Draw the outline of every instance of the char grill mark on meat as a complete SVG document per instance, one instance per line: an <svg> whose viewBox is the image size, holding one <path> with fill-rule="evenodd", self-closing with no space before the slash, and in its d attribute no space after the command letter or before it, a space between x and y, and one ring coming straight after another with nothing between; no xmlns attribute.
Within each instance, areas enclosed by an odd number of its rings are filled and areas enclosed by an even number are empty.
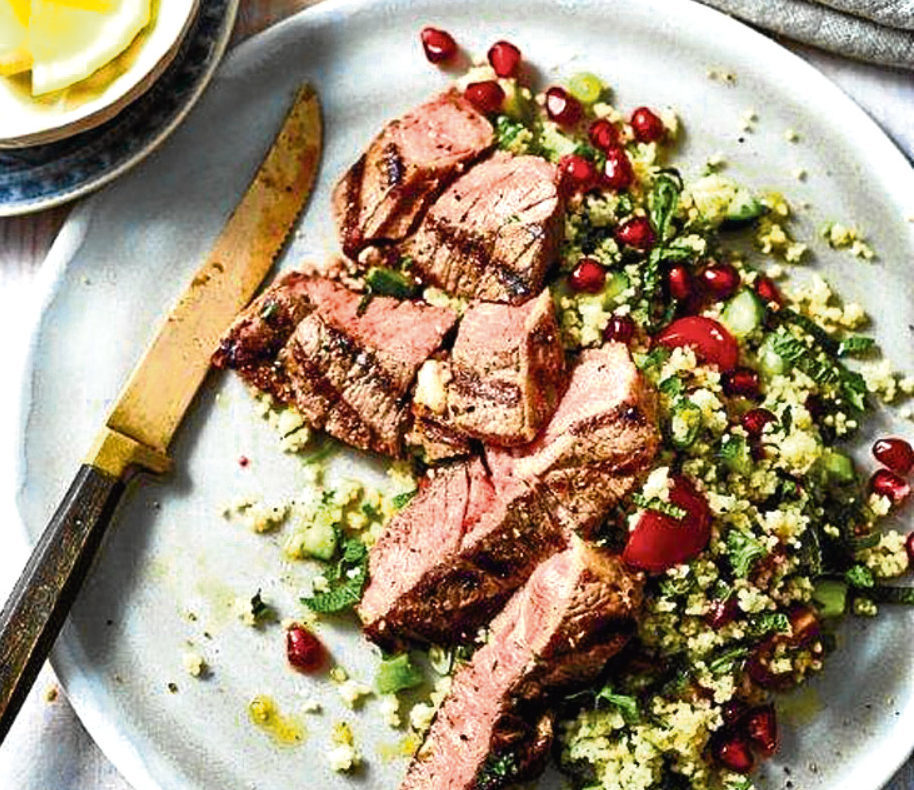
<svg viewBox="0 0 914 790"><path fill-rule="evenodd" d="M491 124L457 90L450 90L388 123L370 145L367 151L342 178L333 194L334 211L344 252L354 259L365 245L376 242L390 242L402 240L410 233L423 212L447 184L493 145L494 135Z"/></svg>
<svg viewBox="0 0 914 790"><path fill-rule="evenodd" d="M493 445L510 446L529 443L555 411L564 387L564 356L550 292L545 289L539 297L521 306L478 304L469 309L462 320L452 353L452 380L449 386L447 408L450 423L468 435Z"/></svg>
<svg viewBox="0 0 914 790"><path fill-rule="evenodd" d="M415 499L393 519L369 554L369 582L358 609L368 636L383 645L394 646L402 639L451 644L471 634L500 608L509 595L520 586L539 562L564 547L567 537L550 515L536 489L516 480L505 486L497 494L480 459L475 459L440 469Z"/></svg>
<svg viewBox="0 0 914 790"><path fill-rule="evenodd" d="M384 297L375 297L360 311L362 296L337 284L325 281L324 292L316 310L303 319L280 354L280 361L287 375L294 402L310 424L355 447L396 456L400 455L408 416L408 394L419 367L439 347L456 320L456 314L446 309Z"/></svg>
<svg viewBox="0 0 914 790"><path fill-rule="evenodd" d="M493 303L475 303L463 316L449 360L428 360L420 371L413 404L415 423L409 441L422 447L427 460L446 457L468 449L466 437L499 446L516 446L530 442L555 411L564 386L565 362L550 292L545 289L537 298L518 306ZM454 439L461 436L465 437L463 444Z"/></svg>
<svg viewBox="0 0 914 790"><path fill-rule="evenodd" d="M425 741L410 766L400 790L475 790L479 786L492 790L521 777L495 775L486 767L503 758L528 774L540 768L552 736L551 720L541 713L555 695L590 683L628 640L641 605L643 577L627 572L619 559L574 538L568 548L542 563L491 624L488 640L454 676L451 692L440 708Z"/></svg>
<svg viewBox="0 0 914 790"><path fill-rule="evenodd" d="M522 303L540 291L548 268L554 259L561 236L562 202L558 187L558 174L555 166L538 157L497 154L477 164L453 183L428 210L415 235L403 244L403 249L414 261L415 270L427 282L454 294L494 302Z"/></svg>
<svg viewBox="0 0 914 790"><path fill-rule="evenodd" d="M604 518L609 509L632 489L640 475L647 470L659 447L655 395L635 366L626 347L618 342L582 353L572 372L567 389L549 423L530 445L512 450L488 447L486 457L496 481L516 478L540 483L554 504L557 516L567 526L587 534Z"/></svg>
<svg viewBox="0 0 914 790"><path fill-rule="evenodd" d="M277 355L297 326L314 308L313 296L319 289L316 276L300 272L290 272L273 284L236 318L224 336L212 360L215 367L236 370L246 382L277 397L280 401L287 402L292 398L288 380L282 367L277 364Z"/></svg>

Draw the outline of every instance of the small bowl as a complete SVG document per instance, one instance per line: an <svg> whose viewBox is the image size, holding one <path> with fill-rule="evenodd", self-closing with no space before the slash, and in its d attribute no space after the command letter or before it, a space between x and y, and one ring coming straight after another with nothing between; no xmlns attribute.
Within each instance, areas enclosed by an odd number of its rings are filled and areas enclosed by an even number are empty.
<svg viewBox="0 0 914 790"><path fill-rule="evenodd" d="M199 0L152 0L151 22L138 35L127 49L91 76L63 90L39 97L32 97L30 90L30 76L28 72L12 77L0 77L0 148L18 148L55 142L98 126L111 118L151 87L175 56L197 13Z"/></svg>

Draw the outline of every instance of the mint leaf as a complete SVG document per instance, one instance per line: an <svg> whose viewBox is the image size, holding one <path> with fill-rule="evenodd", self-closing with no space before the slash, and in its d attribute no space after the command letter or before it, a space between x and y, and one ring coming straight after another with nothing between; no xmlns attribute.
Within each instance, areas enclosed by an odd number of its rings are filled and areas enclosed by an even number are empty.
<svg viewBox="0 0 914 790"><path fill-rule="evenodd" d="M727 553L734 575L740 578L746 578L754 562L767 554L765 548L754 538L741 530L734 528L729 531L726 538Z"/></svg>

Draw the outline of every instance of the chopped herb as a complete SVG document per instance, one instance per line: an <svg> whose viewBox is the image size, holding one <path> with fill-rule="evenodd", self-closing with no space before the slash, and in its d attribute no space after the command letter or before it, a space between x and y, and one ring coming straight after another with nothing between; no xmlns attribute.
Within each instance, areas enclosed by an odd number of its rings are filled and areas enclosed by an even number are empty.
<svg viewBox="0 0 914 790"><path fill-rule="evenodd" d="M319 444L314 451L306 455L301 458L302 463L309 465L318 463L335 451L336 444L329 436L324 435Z"/></svg>
<svg viewBox="0 0 914 790"><path fill-rule="evenodd" d="M880 540L880 536L878 532L872 532L863 535L848 537L847 542L849 551L853 553L866 549L872 548L879 544Z"/></svg>
<svg viewBox="0 0 914 790"><path fill-rule="evenodd" d="M500 115L496 120L495 127L496 145L503 150L510 150L517 153L518 147L528 153L533 153L532 134L528 128L523 123L514 120L506 115ZM529 134L530 142L525 141L524 137Z"/></svg>
<svg viewBox="0 0 914 790"><path fill-rule="evenodd" d="M663 393L671 397L673 397L681 393L684 386L682 380L676 376L671 376L659 383L659 390Z"/></svg>
<svg viewBox="0 0 914 790"><path fill-rule="evenodd" d="M392 297L402 300L412 298L418 291L417 283L399 271L385 267L372 266L365 275L365 281L371 294Z"/></svg>
<svg viewBox="0 0 914 790"><path fill-rule="evenodd" d="M876 585L866 594L874 601L878 603L888 603L910 605L914 605L914 587L899 587Z"/></svg>
<svg viewBox="0 0 914 790"><path fill-rule="evenodd" d="M383 519L382 513L374 506L366 502L361 505L361 509L364 515L369 519L375 521L382 521Z"/></svg>
<svg viewBox="0 0 914 790"><path fill-rule="evenodd" d="M789 434L791 430L793 422L793 412L791 406L787 406L784 410L781 417L781 423L786 434Z"/></svg>
<svg viewBox="0 0 914 790"><path fill-rule="evenodd" d="M688 515L686 510L670 502L662 500L658 498L647 498L640 494L636 493L633 497L634 503L640 508L658 512L680 521Z"/></svg>
<svg viewBox="0 0 914 790"><path fill-rule="evenodd" d="M611 686L605 685L595 696L595 707L600 708L602 702L617 709L621 715L626 724L637 724L641 718L638 702L635 697L628 695L614 693Z"/></svg>
<svg viewBox="0 0 914 790"><path fill-rule="evenodd" d="M636 365L641 371L646 371L661 365L667 360L671 352L665 347L659 346L645 354L636 356Z"/></svg>
<svg viewBox="0 0 914 790"><path fill-rule="evenodd" d="M739 529L733 528L727 533L726 542L728 556L734 575L738 578L746 578L754 562L767 554L765 548L753 537Z"/></svg>
<svg viewBox="0 0 914 790"><path fill-rule="evenodd" d="M719 675L731 672L736 668L737 664L747 657L749 653L749 648L745 646L739 646L734 648L728 649L720 653L708 662L708 669L712 674Z"/></svg>
<svg viewBox="0 0 914 790"><path fill-rule="evenodd" d="M846 582L852 587L859 589L870 589L874 587L875 581L872 571L864 565L856 564L849 568L845 573L844 577Z"/></svg>
<svg viewBox="0 0 914 790"><path fill-rule="evenodd" d="M852 407L858 411L864 411L866 407L866 386L863 378L860 374L845 367L836 357L839 345L835 340L811 320L792 311L787 311L802 321L790 320L806 332L823 350L818 351L783 329L778 331L772 338L771 347L776 354L786 361L794 365L819 384L837 386L843 396Z"/></svg>
<svg viewBox="0 0 914 790"><path fill-rule="evenodd" d="M836 355L839 350L839 342L832 337L829 333L811 319L789 308L783 307L776 314L778 318L785 322L790 323L798 327L814 339L821 348L831 355Z"/></svg>
<svg viewBox="0 0 914 790"><path fill-rule="evenodd" d="M257 593L251 598L250 605L250 610L255 622L262 622L268 619L275 619L276 615L275 609L264 602L261 596L261 590L258 589Z"/></svg>
<svg viewBox="0 0 914 790"><path fill-rule="evenodd" d="M764 612L754 616L750 622L750 629L753 635L758 636L762 636L773 633L789 633L791 629L789 620L786 614L778 612Z"/></svg>
<svg viewBox="0 0 914 790"><path fill-rule="evenodd" d="M368 549L358 538L349 538L341 541L341 556L331 573L326 574L330 589L300 600L312 610L319 613L335 613L343 611L355 605L360 600L368 579Z"/></svg>
<svg viewBox="0 0 914 790"><path fill-rule="evenodd" d="M397 494L392 499L393 506L397 509L401 509L413 499L418 492L418 488L414 490Z"/></svg>
<svg viewBox="0 0 914 790"><path fill-rule="evenodd" d="M754 786L752 780L748 778L743 778L741 779L733 779L729 780L725 787L725 790L751 790Z"/></svg>
<svg viewBox="0 0 914 790"><path fill-rule="evenodd" d="M849 356L864 355L875 347L875 339L869 337L858 335L854 335L843 339L840 343L837 353L840 357Z"/></svg>
<svg viewBox="0 0 914 790"><path fill-rule="evenodd" d="M474 790L495 790L504 786L515 776L518 770L517 758L513 753L509 752L498 755L490 754L477 775Z"/></svg>
<svg viewBox="0 0 914 790"><path fill-rule="evenodd" d="M753 465L749 446L746 440L741 436L729 434L722 439L718 455L722 463L729 471L742 475L748 475L752 470Z"/></svg>

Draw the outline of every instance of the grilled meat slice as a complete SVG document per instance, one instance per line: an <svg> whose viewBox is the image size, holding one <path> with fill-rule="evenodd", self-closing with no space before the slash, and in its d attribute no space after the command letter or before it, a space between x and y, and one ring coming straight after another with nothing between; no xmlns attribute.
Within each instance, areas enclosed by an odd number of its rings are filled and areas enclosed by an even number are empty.
<svg viewBox="0 0 914 790"><path fill-rule="evenodd" d="M496 480L515 479L541 483L555 501L559 518L568 526L587 534L634 485L637 479L649 466L659 447L655 395L635 366L626 347L619 343L611 343L599 348L584 351L572 371L567 389L554 415L540 435L528 446L512 450L487 448L487 461Z"/></svg>
<svg viewBox="0 0 914 790"><path fill-rule="evenodd" d="M542 563L491 624L488 640L454 676L451 692L439 710L426 739L409 768L400 790L494 790L518 778L515 769L536 767L535 757L549 749L542 743L551 739L551 728L539 715L554 695L590 683L629 639L642 598L642 577L628 573L618 558L574 538L568 548Z"/></svg>
<svg viewBox="0 0 914 790"><path fill-rule="evenodd" d="M301 321L278 357L287 375L294 403L310 424L355 447L395 456L400 456L408 415L408 395L419 367L439 346L456 321L453 311L419 302L400 301L387 297L376 297L360 309L363 296L331 281L324 281L325 285L316 309Z"/></svg>
<svg viewBox="0 0 914 790"><path fill-rule="evenodd" d="M554 413L564 387L564 353L550 293L546 289L539 297L519 306L479 303L467 310L461 322L452 353L451 380L448 386L447 409L448 421L461 432L490 444L510 446L529 443Z"/></svg>
<svg viewBox="0 0 914 790"><path fill-rule="evenodd" d="M402 245L404 253L413 259L414 271L426 282L440 287L449 293L494 302L523 303L541 290L546 272L555 257L562 231L562 207L556 167L542 158L498 153L473 167L450 186L428 210L415 235Z"/></svg>
<svg viewBox="0 0 914 790"><path fill-rule="evenodd" d="M436 470L429 483L404 510L395 517L369 554L369 582L358 610L368 636L383 645L394 645L401 639L451 644L471 635L497 611L512 592L524 582L538 562L564 547L567 538L554 522L536 489L520 481L511 481L497 493L479 458Z"/></svg>
<svg viewBox="0 0 914 790"><path fill-rule="evenodd" d="M281 365L277 364L277 355L297 326L313 309L312 294L319 290L318 277L301 272L290 272L276 281L236 318L222 340L212 359L215 368L235 369L243 379L254 387L270 393L283 401L289 401L291 397L288 380Z"/></svg>
<svg viewBox="0 0 914 790"><path fill-rule="evenodd" d="M334 191L333 208L343 251L354 259L365 245L372 242L401 240L410 233L419 217L444 187L470 163L488 150L494 142L492 125L457 90L450 90L388 123L370 145L367 151L345 174Z"/></svg>

